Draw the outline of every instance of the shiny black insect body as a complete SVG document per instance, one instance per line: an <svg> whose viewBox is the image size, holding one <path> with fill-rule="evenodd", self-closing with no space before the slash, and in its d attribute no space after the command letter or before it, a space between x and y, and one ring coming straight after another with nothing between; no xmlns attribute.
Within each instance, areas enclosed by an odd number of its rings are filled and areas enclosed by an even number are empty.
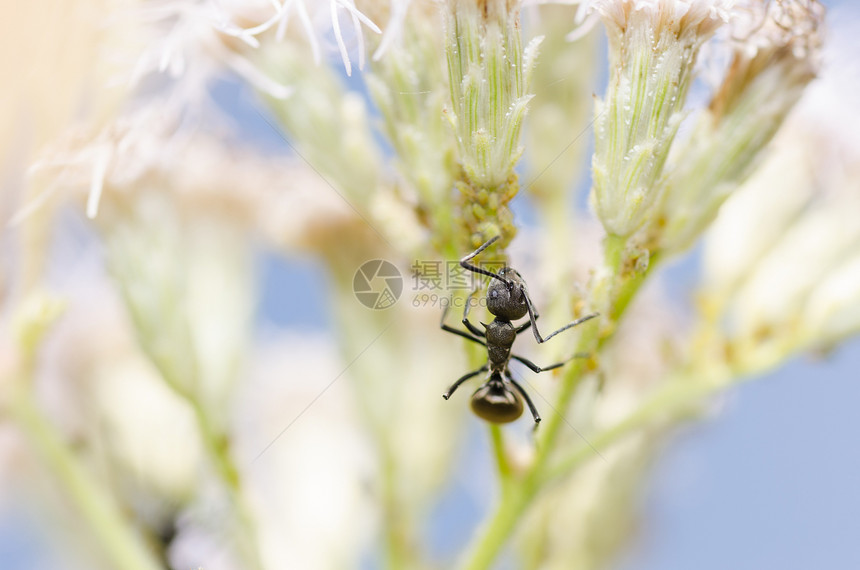
<svg viewBox="0 0 860 570"><path fill-rule="evenodd" d="M494 423L508 423L520 417L523 411L522 397L528 406L537 426L541 419L533 402L525 390L513 377L508 367L511 357L537 373L554 369L564 365L567 361L561 362L545 367L540 367L523 357L511 353L511 349L516 336L530 327L538 343L543 343L559 333L597 316L593 314L578 319L544 337L539 334L536 321L539 316L529 296L525 281L517 271L506 266L496 273L468 263L497 240L497 235L460 260L460 265L467 270L491 277L486 296L487 309L496 318L489 324L482 323L483 331L471 323L468 318L470 303L466 302L462 322L468 331L455 329L444 324L447 308L443 313L441 325L442 329L487 347L488 361L482 367L459 378L442 397L447 400L463 382L484 372L489 372L489 377L474 393L471 400L471 408L479 417ZM512 322L527 315L530 320L516 327Z"/></svg>

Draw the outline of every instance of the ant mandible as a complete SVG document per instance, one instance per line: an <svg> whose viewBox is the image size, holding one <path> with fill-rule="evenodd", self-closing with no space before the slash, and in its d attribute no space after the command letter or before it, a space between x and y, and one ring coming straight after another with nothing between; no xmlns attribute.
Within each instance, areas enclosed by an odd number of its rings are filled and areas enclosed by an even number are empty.
<svg viewBox="0 0 860 570"><path fill-rule="evenodd" d="M491 278L486 295L487 309L496 318L489 324L481 323L485 330L479 329L468 320L471 296L465 305L462 322L468 332L449 327L444 323L448 307L444 309L440 326L444 330L487 347L488 360L484 365L458 379L442 397L447 400L463 382L483 372L489 371L489 377L475 392L471 399L471 408L476 415L492 423L506 423L514 421L522 415L523 406L520 396L524 399L530 410L537 427L541 419L533 402L525 390L513 377L508 367L511 358L519 361L536 373L550 370L563 366L568 360L542 368L525 358L512 353L511 349L517 334L531 327L537 342L542 343L563 331L596 317L598 313L591 314L578 319L544 337L539 333L536 322L539 315L529 296L525 281L517 271L506 266L497 273L468 263L498 240L497 235L460 260L460 267ZM530 320L515 327L511 321L524 317L527 313Z"/></svg>

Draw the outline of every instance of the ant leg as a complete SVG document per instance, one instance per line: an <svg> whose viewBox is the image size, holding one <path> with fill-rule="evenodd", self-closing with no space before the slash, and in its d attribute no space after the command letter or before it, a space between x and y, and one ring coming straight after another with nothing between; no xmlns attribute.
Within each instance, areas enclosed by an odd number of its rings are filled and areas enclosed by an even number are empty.
<svg viewBox="0 0 860 570"><path fill-rule="evenodd" d="M536 425L541 422L541 418L534 404L529 396L522 386L514 379L510 372L506 370L505 374L509 380L517 390L526 402L532 415Z"/></svg>
<svg viewBox="0 0 860 570"><path fill-rule="evenodd" d="M469 296L466 301L463 314L462 323L471 333L479 337L484 337L486 336L485 332L479 329L471 323L468 319L468 315L471 305L471 301L472 299L478 291L476 288Z"/></svg>
<svg viewBox="0 0 860 570"><path fill-rule="evenodd" d="M440 322L440 328L445 331L462 337L482 345L482 346L486 346L485 342L480 339L473 336L467 332L455 329L445 324L445 318L447 314L448 309L448 305L446 303Z"/></svg>
<svg viewBox="0 0 860 570"><path fill-rule="evenodd" d="M444 400L448 400L454 392L462 383L471 378L482 372L484 372L488 369L488 365L486 364L479 369L466 374L460 378L453 384L452 384L448 390L443 396Z"/></svg>
<svg viewBox="0 0 860 570"><path fill-rule="evenodd" d="M526 291L523 291L526 302L530 320L535 338L539 344L545 342L554 336L566 330L598 316L599 316L599 313L594 313L578 319L551 333L544 338L539 333L536 322L537 316L537 312L531 300Z"/></svg>
<svg viewBox="0 0 860 570"><path fill-rule="evenodd" d="M460 259L459 264L463 268L479 274L498 279L507 285L511 283L498 274L471 264L468 262L490 246L492 244L499 239L500 236L495 236L468 255Z"/></svg>
<svg viewBox="0 0 860 570"><path fill-rule="evenodd" d="M510 357L524 364L535 373L552 370L560 367L566 364L575 358L588 358L590 355L586 353L578 353L567 360L544 367L540 367L531 361L523 357L512 354Z"/></svg>
<svg viewBox="0 0 860 570"><path fill-rule="evenodd" d="M462 337L486 347L486 344L481 340L472 336L464 331L458 330L443 324L440 328L445 331Z"/></svg>
<svg viewBox="0 0 860 570"><path fill-rule="evenodd" d="M517 326L516 333L518 334L528 329L532 324L532 320L530 318L528 321L518 327ZM536 312L534 318L535 321L541 316Z"/></svg>

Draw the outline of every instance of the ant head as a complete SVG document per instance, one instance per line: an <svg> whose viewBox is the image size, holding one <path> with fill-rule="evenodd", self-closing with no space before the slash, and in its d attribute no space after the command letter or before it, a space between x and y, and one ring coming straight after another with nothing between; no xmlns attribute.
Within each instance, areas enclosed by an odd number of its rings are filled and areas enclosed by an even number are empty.
<svg viewBox="0 0 860 570"><path fill-rule="evenodd" d="M490 313L500 318L508 320L514 320L524 317L528 310L526 299L526 283L517 271L506 266L498 272L499 276L503 277L504 281L495 278L490 281L487 292L487 307Z"/></svg>
<svg viewBox="0 0 860 570"><path fill-rule="evenodd" d="M523 405L519 396L507 387L498 375L494 374L489 381L478 388L471 398L471 408L476 415L487 421L494 423L509 423L519 418L523 412Z"/></svg>

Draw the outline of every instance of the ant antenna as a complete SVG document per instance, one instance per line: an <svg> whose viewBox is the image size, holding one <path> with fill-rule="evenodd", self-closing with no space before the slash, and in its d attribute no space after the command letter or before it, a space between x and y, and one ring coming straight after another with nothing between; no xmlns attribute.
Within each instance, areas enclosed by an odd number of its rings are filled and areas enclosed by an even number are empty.
<svg viewBox="0 0 860 570"><path fill-rule="evenodd" d="M470 254L462 258L459 262L460 266L473 272L497 279L510 287L513 283L496 273L468 263L472 259L478 255L499 239L501 237L497 235L486 242L473 252Z"/></svg>

